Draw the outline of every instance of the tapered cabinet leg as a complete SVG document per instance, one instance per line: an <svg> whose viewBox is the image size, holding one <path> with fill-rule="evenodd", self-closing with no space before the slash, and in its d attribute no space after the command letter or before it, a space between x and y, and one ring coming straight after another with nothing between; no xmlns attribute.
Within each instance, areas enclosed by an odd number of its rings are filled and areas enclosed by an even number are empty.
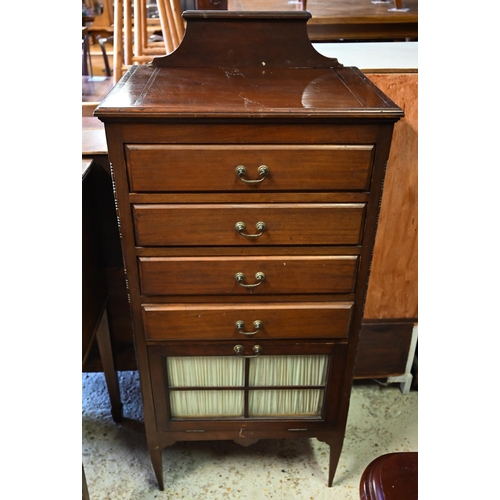
<svg viewBox="0 0 500 500"><path fill-rule="evenodd" d="M149 445L149 449L151 460L159 488L162 492L164 489L163 469L162 462L162 449L157 445Z"/></svg>
<svg viewBox="0 0 500 500"><path fill-rule="evenodd" d="M335 435L330 439L324 441L330 446L329 472L328 481L328 487L332 486L335 475L339 461L342 450L344 436L341 432L341 435Z"/></svg>

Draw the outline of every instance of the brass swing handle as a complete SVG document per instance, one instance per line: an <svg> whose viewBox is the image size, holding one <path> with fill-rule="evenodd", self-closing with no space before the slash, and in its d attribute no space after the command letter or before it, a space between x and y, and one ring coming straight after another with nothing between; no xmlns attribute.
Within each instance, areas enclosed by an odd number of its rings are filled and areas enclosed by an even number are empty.
<svg viewBox="0 0 500 500"><path fill-rule="evenodd" d="M248 335L253 335L257 334L262 327L263 326L261 321L256 319L253 323L253 327L256 329L254 330L256 331L248 332L241 330L243 329L245 325L244 321L240 320L237 320L235 324L237 331L239 334Z"/></svg>
<svg viewBox="0 0 500 500"><path fill-rule="evenodd" d="M260 231L256 234L249 234L242 232L246 230L246 226L244 222L239 221L235 225L235 230L237 230L239 234L245 237L250 238L257 238L263 235L266 229L266 226L264 222L260 221L256 223L256 227L257 231Z"/></svg>
<svg viewBox="0 0 500 500"><path fill-rule="evenodd" d="M239 272L235 275L236 282L241 286L245 288L253 288L261 285L265 278L265 274L262 272L258 272L255 274L255 278L257 282L258 283L252 284L247 284L243 283L245 279L245 275L243 273Z"/></svg>
<svg viewBox="0 0 500 500"><path fill-rule="evenodd" d="M247 173L246 167L242 165L236 166L236 173L239 179L247 184L257 184L263 182L266 177L269 173L269 168L265 165L261 165L258 169L258 173L261 178L256 180L248 179L243 178Z"/></svg>
<svg viewBox="0 0 500 500"><path fill-rule="evenodd" d="M242 355L241 353L244 349L245 348L241 345L236 345L235 347L234 345L234 350L238 355L239 356L243 358L254 358L260 355L261 353L261 346L259 345L254 345L252 349L255 354L253 355Z"/></svg>

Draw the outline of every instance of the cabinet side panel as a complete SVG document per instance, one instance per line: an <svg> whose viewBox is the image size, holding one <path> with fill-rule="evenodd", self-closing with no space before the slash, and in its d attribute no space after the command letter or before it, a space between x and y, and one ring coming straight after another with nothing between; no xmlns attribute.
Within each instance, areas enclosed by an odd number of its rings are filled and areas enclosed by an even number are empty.
<svg viewBox="0 0 500 500"><path fill-rule="evenodd" d="M367 74L369 78L404 110L406 116L395 125L386 175L382 202L365 309L364 318L376 319L389 318L411 318L418 317L417 247L418 241L418 108L418 74Z"/></svg>

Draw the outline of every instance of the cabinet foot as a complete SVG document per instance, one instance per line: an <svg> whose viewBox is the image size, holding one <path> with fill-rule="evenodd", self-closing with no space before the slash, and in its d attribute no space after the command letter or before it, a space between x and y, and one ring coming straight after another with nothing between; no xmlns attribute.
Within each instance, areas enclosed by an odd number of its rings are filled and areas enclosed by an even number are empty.
<svg viewBox="0 0 500 500"><path fill-rule="evenodd" d="M151 460L159 488L162 492L164 489L163 469L162 462L162 449L156 445L157 446L150 446L149 449Z"/></svg>
<svg viewBox="0 0 500 500"><path fill-rule="evenodd" d="M330 439L318 439L324 442L330 446L329 472L328 481L328 487L332 486L334 478L338 464L342 450L343 442L343 435L339 436L335 436Z"/></svg>

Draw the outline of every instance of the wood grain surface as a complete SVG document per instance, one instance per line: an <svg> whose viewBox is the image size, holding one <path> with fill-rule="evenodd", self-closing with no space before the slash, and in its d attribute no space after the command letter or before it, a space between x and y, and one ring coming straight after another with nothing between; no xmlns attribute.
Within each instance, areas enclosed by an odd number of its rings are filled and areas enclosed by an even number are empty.
<svg viewBox="0 0 500 500"><path fill-rule="evenodd" d="M388 162L380 215L365 309L364 318L418 318L418 74L366 74L376 85L404 110L406 116L395 125L391 150Z"/></svg>

